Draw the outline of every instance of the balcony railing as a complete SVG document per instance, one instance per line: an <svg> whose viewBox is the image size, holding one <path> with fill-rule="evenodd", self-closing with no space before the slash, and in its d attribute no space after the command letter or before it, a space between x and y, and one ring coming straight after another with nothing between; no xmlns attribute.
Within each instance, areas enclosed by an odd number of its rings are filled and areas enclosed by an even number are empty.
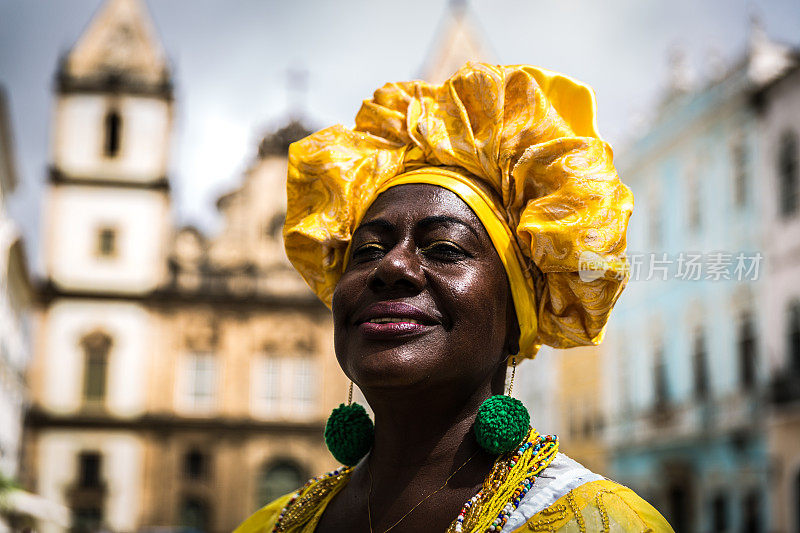
<svg viewBox="0 0 800 533"><path fill-rule="evenodd" d="M620 419L609 428L608 441L612 446L644 445L691 438L754 432L763 424L764 401L762 396L755 392L738 391L729 395L697 401L688 401L680 403L662 403L642 411L630 413Z"/></svg>
<svg viewBox="0 0 800 533"><path fill-rule="evenodd" d="M182 269L173 262L170 266L168 281L161 290L215 297L223 297L243 299L265 297L314 299L313 295L303 281L295 271L288 268L277 268L264 271L253 265L244 265L240 267L227 269L203 268L192 270Z"/></svg>

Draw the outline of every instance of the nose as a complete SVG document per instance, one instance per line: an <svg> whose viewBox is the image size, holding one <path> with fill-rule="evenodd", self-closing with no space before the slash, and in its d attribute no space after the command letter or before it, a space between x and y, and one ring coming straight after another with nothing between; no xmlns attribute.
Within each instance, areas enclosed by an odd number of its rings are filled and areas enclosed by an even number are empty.
<svg viewBox="0 0 800 533"><path fill-rule="evenodd" d="M425 284L425 277L416 248L412 242L399 242L388 251L384 256L380 258L376 267L370 274L366 285L375 292L390 291L417 293L421 291Z"/></svg>

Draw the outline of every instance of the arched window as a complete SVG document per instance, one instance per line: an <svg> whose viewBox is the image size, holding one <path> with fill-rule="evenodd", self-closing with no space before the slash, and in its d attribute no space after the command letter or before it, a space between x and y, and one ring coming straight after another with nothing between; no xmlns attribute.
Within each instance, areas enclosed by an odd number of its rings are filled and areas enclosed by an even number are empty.
<svg viewBox="0 0 800 533"><path fill-rule="evenodd" d="M306 475L301 467L294 462L289 460L279 460L265 465L261 470L259 474L258 485L258 503L259 507L283 495L293 491L300 487L306 480Z"/></svg>
<svg viewBox="0 0 800 533"><path fill-rule="evenodd" d="M181 526L188 532L197 533L209 531L210 521L210 511L209 507L205 501L197 497L184 497L181 504L180 515Z"/></svg>
<svg viewBox="0 0 800 533"><path fill-rule="evenodd" d="M102 404L105 400L107 389L107 379L109 354L112 344L112 339L106 334L99 332L93 332L83 338L80 342L84 352L83 400L89 404Z"/></svg>
<svg viewBox="0 0 800 533"><path fill-rule="evenodd" d="M756 335L751 313L747 312L742 315L738 329L738 342L739 374L741 387L746 390L752 390L756 381L756 366L757 358Z"/></svg>
<svg viewBox="0 0 800 533"><path fill-rule="evenodd" d="M779 144L778 168L780 199L779 197L780 209L780 213L786 217L793 215L797 211L800 198L798 198L798 144L796 132L788 131L782 135Z"/></svg>
<svg viewBox="0 0 800 533"><path fill-rule="evenodd" d="M184 455L184 475L187 479L194 480L203 480L208 476L209 470L209 461L207 455L197 449L192 449Z"/></svg>
<svg viewBox="0 0 800 533"><path fill-rule="evenodd" d="M78 533L90 533L102 530L102 526L104 519L104 502L106 494L106 485L103 478L103 457L98 451L82 451L77 457L77 470L75 474L75 479L70 488L66 493L68 504L72 512L72 524L71 531Z"/></svg>
<svg viewBox="0 0 800 533"><path fill-rule="evenodd" d="M107 158L114 158L119 154L121 143L122 117L116 109L112 109L105 115L104 126L104 153Z"/></svg>
<svg viewBox="0 0 800 533"><path fill-rule="evenodd" d="M78 462L77 485L82 488L97 488L101 486L102 455L98 452L81 452L78 457Z"/></svg>
<svg viewBox="0 0 800 533"><path fill-rule="evenodd" d="M96 256L102 258L112 258L117 255L118 248L117 239L118 230L114 227L105 226L98 229L96 243Z"/></svg>

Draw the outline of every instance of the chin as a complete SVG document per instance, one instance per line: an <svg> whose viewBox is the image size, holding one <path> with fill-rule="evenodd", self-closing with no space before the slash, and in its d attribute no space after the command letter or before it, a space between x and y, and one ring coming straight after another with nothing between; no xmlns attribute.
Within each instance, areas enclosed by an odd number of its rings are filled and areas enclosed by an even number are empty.
<svg viewBox="0 0 800 533"><path fill-rule="evenodd" d="M431 357L430 350L423 347L404 344L385 346L363 346L354 351L349 352L359 354L347 362L340 360L340 364L347 369L350 376L362 389L380 389L400 387L409 387L430 381L430 377L435 373L435 362Z"/></svg>

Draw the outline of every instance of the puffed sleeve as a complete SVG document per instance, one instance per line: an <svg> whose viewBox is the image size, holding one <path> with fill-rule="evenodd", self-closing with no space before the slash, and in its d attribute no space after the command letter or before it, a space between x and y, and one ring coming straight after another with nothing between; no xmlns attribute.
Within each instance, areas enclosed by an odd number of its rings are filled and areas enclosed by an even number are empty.
<svg viewBox="0 0 800 533"><path fill-rule="evenodd" d="M281 511L285 506L293 494L288 494L275 500L257 511L236 528L234 533L270 533Z"/></svg>
<svg viewBox="0 0 800 533"><path fill-rule="evenodd" d="M527 531L556 532L587 532L622 533L675 533L672 528L659 512L630 489L612 481L602 480L583 484L563 496L549 507L536 514L523 526L517 529L515 533Z"/></svg>

